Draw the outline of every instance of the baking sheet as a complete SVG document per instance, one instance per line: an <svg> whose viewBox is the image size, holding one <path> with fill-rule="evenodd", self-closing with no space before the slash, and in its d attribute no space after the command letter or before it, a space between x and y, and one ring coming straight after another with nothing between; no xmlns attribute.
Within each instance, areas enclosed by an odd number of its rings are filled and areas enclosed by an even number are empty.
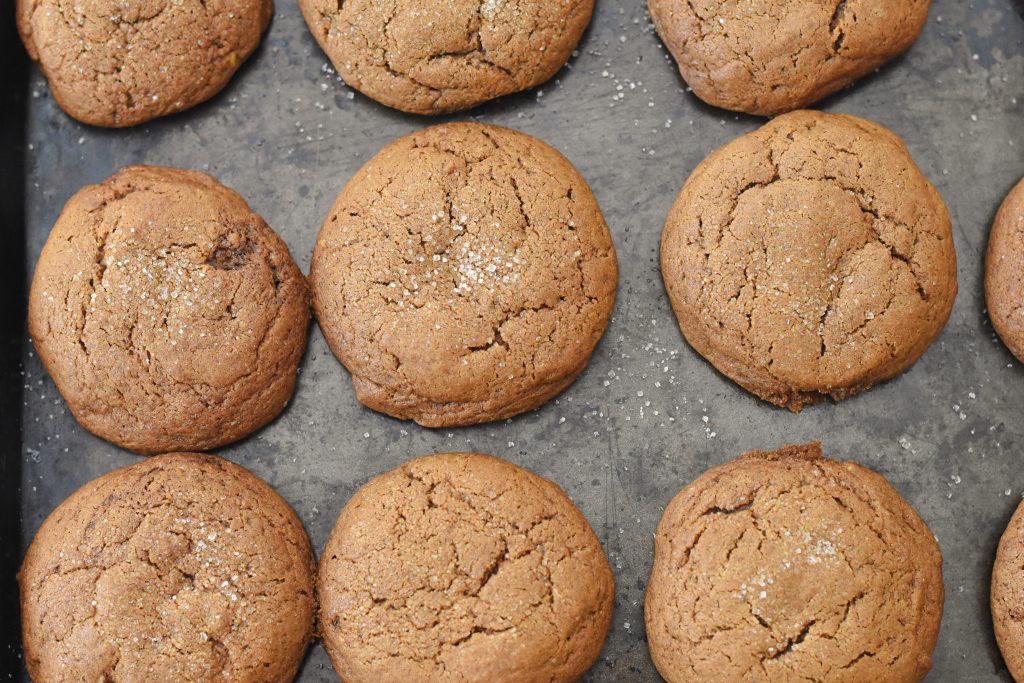
<svg viewBox="0 0 1024 683"><path fill-rule="evenodd" d="M63 204L80 186L101 180L124 165L143 162L204 170L236 190L282 235L305 272L321 221L344 182L386 142L427 124L471 117L534 134L562 151L589 181L604 211L620 258L621 277L614 317L586 372L563 395L538 410L500 424L432 431L371 412L357 404L346 374L314 325L294 400L284 415L255 436L219 451L268 480L296 509L319 551L344 502L370 477L417 455L445 450L472 450L499 455L558 482L579 505L604 543L617 583L616 612L606 646L587 681L658 680L646 648L641 601L652 560L652 535L667 500L700 473L749 449L822 439L829 455L854 459L885 474L923 516L939 539L945 559L946 609L930 681L1010 681L995 644L988 614L989 573L999 535L1024 491L1024 371L996 339L985 315L981 278L987 233L999 201L1024 173L1024 0L935 0L923 37L908 54L823 104L822 108L871 118L897 131L950 206L959 261L960 293L950 321L938 342L907 374L856 398L791 415L751 397L718 374L683 342L658 275L657 248L664 216L687 175L708 152L762 122L709 107L690 95L656 36L640 0L598 0L594 20L571 64L541 88L456 116L430 119L393 112L342 85L310 35L293 0L281 0L263 45L220 96L188 112L128 130L103 130L80 125L60 112L36 68L29 69L24 190L27 277ZM21 553L52 508L92 477L137 459L78 428L21 332L22 374L4 390L21 394L21 445L6 443L8 474L20 468ZM310 650L300 681L337 681L319 644ZM7 319L8 332L22 321Z"/></svg>

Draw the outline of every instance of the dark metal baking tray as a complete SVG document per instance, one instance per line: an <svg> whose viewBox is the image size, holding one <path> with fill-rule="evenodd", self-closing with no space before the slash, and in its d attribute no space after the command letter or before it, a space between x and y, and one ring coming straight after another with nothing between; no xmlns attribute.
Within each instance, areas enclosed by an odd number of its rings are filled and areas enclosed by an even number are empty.
<svg viewBox="0 0 1024 683"><path fill-rule="evenodd" d="M1020 0L935 0L924 35L907 55L823 103L823 108L871 118L897 131L950 205L959 259L960 295L943 336L908 373L859 397L792 415L749 397L696 356L679 334L660 280L656 254L663 218L687 174L710 151L761 122L708 107L688 93L656 36L640 0L598 0L595 18L571 63L544 87L476 109L470 116L534 134L564 152L592 185L612 230L622 267L616 314L587 371L556 401L511 421L469 428L431 431L375 414L357 404L345 373L314 326L295 398L282 418L250 438L219 452L263 476L295 507L319 550L344 502L366 479L421 453L472 449L508 458L558 482L580 506L603 541L616 576L617 598L613 629L588 681L658 680L645 645L642 599L651 561L653 532L668 499L701 472L748 449L821 439L830 455L854 459L885 474L921 513L937 536L945 556L946 610L930 681L1010 681L994 641L988 610L989 575L998 538L1024 490L1024 370L995 338L985 314L981 278L987 233L998 203L1024 172L1024 2ZM72 193L130 163L153 163L207 170L235 189L284 237L304 271L321 221L342 184L379 148L397 136L437 121L389 111L341 84L307 30L293 0L281 0L262 47L217 98L188 112L128 130L103 130L78 124L59 111L37 69L24 63L8 8L2 49L9 55L3 135L3 368L0 485L3 574L0 609L10 644L2 650L4 672L25 680L16 637L14 570L44 516L82 483L137 459L78 428L23 335L25 282L60 208ZM301 681L336 681L323 648L315 646L302 669Z"/></svg>

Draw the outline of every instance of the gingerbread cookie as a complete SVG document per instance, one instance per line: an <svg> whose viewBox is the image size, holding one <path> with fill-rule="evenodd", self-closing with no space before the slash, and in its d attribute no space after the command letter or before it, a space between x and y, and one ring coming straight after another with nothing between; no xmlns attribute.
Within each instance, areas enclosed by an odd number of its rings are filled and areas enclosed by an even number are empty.
<svg viewBox="0 0 1024 683"><path fill-rule="evenodd" d="M269 422L283 410L294 389L298 365L305 347L309 315L308 287L284 243L239 195L203 173L158 167L132 166L75 194L66 204L39 258L30 292L29 331L38 353L76 419L88 430L123 447L144 454L184 450L205 450L240 439Z"/></svg>
<svg viewBox="0 0 1024 683"><path fill-rule="evenodd" d="M803 111L787 114L713 152L690 176L669 213L661 242L661 271L681 329L691 346L727 376L760 398L795 411L824 397L843 399L904 371L916 361L940 333L950 313L957 290L956 261L949 214L939 194L917 168L900 138L877 124L854 117Z"/></svg>
<svg viewBox="0 0 1024 683"><path fill-rule="evenodd" d="M568 0L548 3L543 0L397 0L388 4L369 0L300 0L299 5L312 33L347 84L386 106L417 114L438 114L466 109L498 97L537 86L552 77L568 60L589 22L594 0Z"/></svg>
<svg viewBox="0 0 1024 683"><path fill-rule="evenodd" d="M313 254L310 277L317 319L332 350L350 371L358 399L373 409L431 427L468 424L507 418L538 406L564 389L581 373L606 326L613 306L617 275L616 256L604 219L587 183L564 157L543 142L508 129L473 123L457 123L432 127L398 139L372 158L342 190L323 225Z"/></svg>
<svg viewBox="0 0 1024 683"><path fill-rule="evenodd" d="M463 453L421 457L370 481L345 505L324 550L319 573L320 626L326 648L340 677L348 683L369 683L379 681L503 681L565 683L578 680L597 658L609 628L614 600L613 578L600 543L581 513L557 485L512 464L489 456Z"/></svg>
<svg viewBox="0 0 1024 683"><path fill-rule="evenodd" d="M649 11L658 33L677 62L682 75L697 96L712 105L757 115L772 115L805 107L839 90L909 49L919 36L927 18L931 0L753 0L742 2L718 2L711 0L648 0Z"/></svg>
<svg viewBox="0 0 1024 683"><path fill-rule="evenodd" d="M647 632L653 662L668 683L699 681L707 683L742 681L859 683L865 681L913 683L927 675L938 633L944 601L940 549L926 524L883 477L854 463L825 460L817 443L787 447L774 452L756 451L709 471L681 491L667 507L655 537L655 558L644 607Z"/></svg>
<svg viewBox="0 0 1024 683"><path fill-rule="evenodd" d="M1024 502L1014 513L1000 540L992 573L991 594L991 611L996 639L1008 669L1015 681L1024 681L1024 568Z"/></svg>
<svg viewBox="0 0 1024 683"><path fill-rule="evenodd" d="M246 469L210 455L174 454L152 458L101 476L79 489L49 516L32 541L19 575L25 660L33 681L50 683L88 681L182 681L287 682L293 679L312 636L315 607L313 577L314 561L305 532L291 508L267 484Z"/></svg>
<svg viewBox="0 0 1024 683"><path fill-rule="evenodd" d="M1024 361L1024 181L1021 181L1009 194L1001 206L991 230L988 247L985 276L986 300L990 319L1002 340L1017 358Z"/></svg>
<svg viewBox="0 0 1024 683"><path fill-rule="evenodd" d="M225 0L219 3L202 0L157 0L150 2L84 2L66 3L59 0L17 0L17 23L23 41L32 59L38 62L57 102L68 115L88 124L111 127L130 126L194 106L218 93L259 43L272 15L272 0Z"/></svg>

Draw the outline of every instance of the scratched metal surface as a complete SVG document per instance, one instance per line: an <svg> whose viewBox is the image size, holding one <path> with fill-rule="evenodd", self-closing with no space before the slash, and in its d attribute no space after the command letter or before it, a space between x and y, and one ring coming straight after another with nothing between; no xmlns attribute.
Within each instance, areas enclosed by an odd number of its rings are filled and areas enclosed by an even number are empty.
<svg viewBox="0 0 1024 683"><path fill-rule="evenodd" d="M434 432L373 413L357 404L345 373L314 325L297 392L285 415L253 437L219 451L267 479L295 507L319 550L345 500L368 478L421 453L468 449L500 455L557 481L580 506L600 536L615 570L617 598L613 629L588 681L658 680L646 650L641 599L651 562L652 535L665 504L678 489L705 470L749 449L820 438L831 455L852 458L884 473L922 514L941 542L945 558L946 611L930 681L1009 681L991 630L987 598L990 570L998 537L1024 490L1023 370L995 338L984 312L981 273L987 231L999 201L1024 172L1024 0L936 0L924 35L908 55L823 104L823 108L872 118L897 131L950 205L959 257L960 292L952 318L938 342L910 372L857 398L792 415L754 400L711 369L681 340L661 284L656 256L663 218L686 176L709 151L760 123L705 106L686 92L638 1L599 0L594 20L571 64L541 89L484 106L470 115L537 135L565 153L592 185L612 230L622 268L615 316L586 373L555 402L506 423ZM98 181L128 163L146 162L206 170L240 192L283 237L305 271L321 220L342 184L384 143L432 121L390 111L345 87L333 76L291 0L281 0L264 44L221 95L189 112L129 130L110 131L84 127L60 113L37 70L31 69L26 160L26 260L29 272L65 199L84 184ZM84 482L136 458L91 436L75 424L28 344L23 345L21 472L22 549L51 509ZM337 680L320 645L310 650L301 681Z"/></svg>

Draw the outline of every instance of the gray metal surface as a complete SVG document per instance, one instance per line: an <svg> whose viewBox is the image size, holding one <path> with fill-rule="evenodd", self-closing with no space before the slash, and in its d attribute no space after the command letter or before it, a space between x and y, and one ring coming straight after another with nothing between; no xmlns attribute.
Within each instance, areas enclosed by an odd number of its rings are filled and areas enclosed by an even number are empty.
<svg viewBox="0 0 1024 683"><path fill-rule="evenodd" d="M1024 0L936 0L924 35L907 56L824 103L823 108L872 118L899 133L950 205L959 259L960 293L950 322L934 347L904 376L840 404L824 404L793 415L751 398L697 357L680 337L660 280L656 250L664 216L686 176L708 152L761 122L705 106L688 92L654 34L640 0L599 0L595 18L570 66L542 88L470 111L471 116L536 135L565 153L591 184L607 217L620 258L621 276L615 316L586 373L557 400L527 415L496 425L432 431L375 414L357 404L345 373L314 326L295 398L283 417L254 436L219 452L266 478L296 508L319 551L345 500L367 479L416 455L445 450L475 450L501 456L557 481L580 506L601 538L615 571L618 593L613 628L589 681L658 680L646 650L641 603L652 555L652 535L667 500L701 472L746 450L820 438L831 456L850 458L883 472L920 512L937 536L945 556L946 610L930 681L1008 681L988 617L989 574L999 536L1024 490L1024 371L995 338L985 315L981 277L988 228L998 204L1024 170ZM318 228L335 195L359 166L389 140L434 121L385 109L340 84L308 32L293 0L279 0L275 18L260 50L219 97L189 112L134 129L110 131L84 127L60 113L39 73L32 70L27 184L27 262L33 265L58 212L71 193L129 163L145 162L206 170L237 190L283 236L305 271ZM23 546L56 504L93 476L137 459L78 428L27 343L24 363ZM301 681L337 680L321 646L312 648Z"/></svg>

